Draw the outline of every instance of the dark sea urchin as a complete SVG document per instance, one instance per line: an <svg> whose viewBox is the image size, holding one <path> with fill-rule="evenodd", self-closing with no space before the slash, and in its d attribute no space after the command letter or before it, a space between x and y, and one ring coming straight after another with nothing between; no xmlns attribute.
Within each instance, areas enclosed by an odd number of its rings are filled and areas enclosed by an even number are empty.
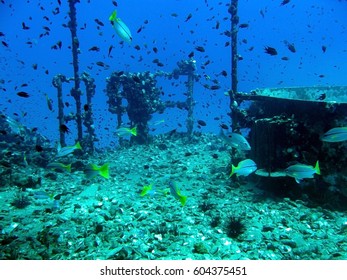
<svg viewBox="0 0 347 280"><path fill-rule="evenodd" d="M25 195L21 193L17 193L14 198L12 202L11 201L11 205L19 209L22 209L30 205L30 201L27 195Z"/></svg>
<svg viewBox="0 0 347 280"><path fill-rule="evenodd" d="M225 225L225 228L227 236L231 238L236 238L245 231L245 226L241 218L233 216L229 216L227 221Z"/></svg>

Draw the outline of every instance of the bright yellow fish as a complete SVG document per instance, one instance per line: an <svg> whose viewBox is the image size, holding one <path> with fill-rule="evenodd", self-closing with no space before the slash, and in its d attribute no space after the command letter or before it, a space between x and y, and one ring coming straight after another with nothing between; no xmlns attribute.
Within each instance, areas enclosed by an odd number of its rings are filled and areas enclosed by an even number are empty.
<svg viewBox="0 0 347 280"><path fill-rule="evenodd" d="M119 18L117 18L117 11L115 10L108 19L111 21L112 25L116 32L119 37L130 44L132 41L132 37L131 33L129 29L123 21Z"/></svg>

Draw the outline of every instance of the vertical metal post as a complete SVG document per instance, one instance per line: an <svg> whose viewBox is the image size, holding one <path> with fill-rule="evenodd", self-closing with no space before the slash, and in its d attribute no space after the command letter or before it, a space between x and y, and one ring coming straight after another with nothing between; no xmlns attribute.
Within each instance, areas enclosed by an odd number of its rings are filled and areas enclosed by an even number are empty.
<svg viewBox="0 0 347 280"><path fill-rule="evenodd" d="M237 120L236 110L234 110L235 95L237 92L238 81L237 77L238 55L237 49L238 37L237 39L239 19L238 14L238 0L232 0L228 11L231 15L231 90L229 94L230 100L230 106L231 112L232 124L233 130L237 125L238 121Z"/></svg>
<svg viewBox="0 0 347 280"><path fill-rule="evenodd" d="M63 98L62 83L64 82L68 82L67 78L63 75L61 74L54 76L52 83L55 88L57 88L58 106L58 115L59 127L65 123L65 118L63 109L64 107ZM61 146L66 146L65 137L65 135L63 131L59 130L60 138L60 142Z"/></svg>
<svg viewBox="0 0 347 280"><path fill-rule="evenodd" d="M71 94L76 102L76 116L78 136L78 140L81 141L82 139L82 129L81 106L81 99L80 80L79 73L78 75L79 69L78 61L79 45L79 41L77 35L77 28L76 9L75 4L80 2L78 0L69 0L69 6L70 10L69 12L70 20L68 24L71 33L72 43L73 69L74 67L74 88L71 89Z"/></svg>

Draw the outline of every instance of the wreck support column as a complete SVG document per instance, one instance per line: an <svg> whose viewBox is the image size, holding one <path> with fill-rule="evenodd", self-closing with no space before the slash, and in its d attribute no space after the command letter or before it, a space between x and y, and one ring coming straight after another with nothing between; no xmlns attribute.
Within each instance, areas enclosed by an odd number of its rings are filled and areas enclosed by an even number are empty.
<svg viewBox="0 0 347 280"><path fill-rule="evenodd" d="M230 101L230 106L232 122L232 126L233 130L238 126L237 115L235 111L235 95L237 92L238 81L237 77L238 55L237 49L238 37L237 38L238 32L238 26L239 22L238 11L238 0L232 0L228 11L231 16L231 89L229 93Z"/></svg>
<svg viewBox="0 0 347 280"><path fill-rule="evenodd" d="M77 35L77 28L76 9L75 4L80 2L77 0L69 0L69 8L70 8L69 12L70 20L68 24L71 33L72 43L73 69L74 67L74 86L71 90L71 96L75 99L76 105L76 117L78 137L77 141L81 141L83 136L82 133L82 128L81 105L81 92L80 87L79 66L78 58L79 48L79 41Z"/></svg>

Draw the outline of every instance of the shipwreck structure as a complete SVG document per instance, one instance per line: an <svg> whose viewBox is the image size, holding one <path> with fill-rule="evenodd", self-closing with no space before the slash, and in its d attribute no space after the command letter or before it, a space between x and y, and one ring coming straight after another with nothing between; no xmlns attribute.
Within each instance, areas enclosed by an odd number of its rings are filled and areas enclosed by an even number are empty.
<svg viewBox="0 0 347 280"><path fill-rule="evenodd" d="M289 165L298 162L313 165L319 160L321 172L321 176L317 176L318 183L336 187L342 193L347 197L347 170L346 163L347 157L346 152L347 146L346 142L331 143L321 141L321 136L331 128L346 126L347 110L347 86L317 86L313 87L302 87L257 89L249 93L238 93L234 96L239 105L245 102L249 103L244 109L234 108L234 112L237 116L237 122L236 126L249 128L249 138L252 149L249 156L258 164L257 175L263 177L265 181L282 185L297 185L294 179L287 176L284 171Z"/></svg>

